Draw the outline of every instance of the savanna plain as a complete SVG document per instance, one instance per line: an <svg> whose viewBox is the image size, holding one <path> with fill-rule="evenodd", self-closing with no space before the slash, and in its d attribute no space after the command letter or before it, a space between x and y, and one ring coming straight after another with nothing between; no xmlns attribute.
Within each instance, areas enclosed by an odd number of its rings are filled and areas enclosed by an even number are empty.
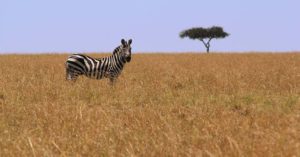
<svg viewBox="0 0 300 157"><path fill-rule="evenodd" d="M198 54L193 53L171 54L133 54L131 62L125 66L124 70L113 88L106 79L96 80L80 77L75 83L66 81L64 64L68 54L20 55L0 55L0 156L124 156L226 156L230 157L239 156L300 156L300 53L286 53ZM109 54L95 54L88 54L93 57L109 56Z"/></svg>

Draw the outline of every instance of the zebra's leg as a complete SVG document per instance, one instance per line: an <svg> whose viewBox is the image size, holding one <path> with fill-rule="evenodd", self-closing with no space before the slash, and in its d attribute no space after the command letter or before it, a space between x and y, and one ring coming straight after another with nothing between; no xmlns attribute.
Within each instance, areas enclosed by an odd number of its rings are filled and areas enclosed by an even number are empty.
<svg viewBox="0 0 300 157"><path fill-rule="evenodd" d="M74 70L72 67L71 68L67 62L65 66L66 66L66 80L73 80Z"/></svg>
<svg viewBox="0 0 300 157"><path fill-rule="evenodd" d="M68 63L65 63L66 74L65 77L66 75L65 79L68 80L69 74L69 70Z"/></svg>
<svg viewBox="0 0 300 157"><path fill-rule="evenodd" d="M66 80L70 80L71 78L70 70L67 68L66 69Z"/></svg>
<svg viewBox="0 0 300 157"><path fill-rule="evenodd" d="M67 72L66 76L66 80L72 81L75 82L77 78L80 74L75 70L74 69L72 70L73 69L68 69Z"/></svg>
<svg viewBox="0 0 300 157"><path fill-rule="evenodd" d="M116 78L112 77L109 78L110 82L110 85L113 86L114 86L116 82Z"/></svg>
<svg viewBox="0 0 300 157"><path fill-rule="evenodd" d="M83 74L79 71L77 71L75 70L71 75L71 80L75 82L77 80L78 76L82 75Z"/></svg>

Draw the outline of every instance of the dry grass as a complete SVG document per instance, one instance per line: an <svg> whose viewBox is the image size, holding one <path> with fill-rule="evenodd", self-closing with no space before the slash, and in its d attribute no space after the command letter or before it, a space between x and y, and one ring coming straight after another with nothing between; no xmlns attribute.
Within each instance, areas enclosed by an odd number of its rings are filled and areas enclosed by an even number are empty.
<svg viewBox="0 0 300 157"><path fill-rule="evenodd" d="M126 66L124 71L113 90L108 84L108 80L91 80L82 77L74 84L65 81L65 75L64 62L68 55L0 55L0 156L128 156L275 156L300 156L300 54L295 53L283 54L269 54L174 54L170 55L158 54L144 54L134 55L131 63Z"/></svg>

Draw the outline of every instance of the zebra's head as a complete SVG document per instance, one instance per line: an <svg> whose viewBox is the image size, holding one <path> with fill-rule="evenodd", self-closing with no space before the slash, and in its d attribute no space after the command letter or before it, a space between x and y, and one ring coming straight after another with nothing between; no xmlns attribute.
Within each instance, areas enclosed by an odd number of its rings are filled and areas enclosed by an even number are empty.
<svg viewBox="0 0 300 157"><path fill-rule="evenodd" d="M120 50L120 54L122 57L123 58L124 58L126 62L130 62L131 60L131 47L132 39L129 39L128 42L123 39L121 40L121 44L122 44L120 48L121 48Z"/></svg>

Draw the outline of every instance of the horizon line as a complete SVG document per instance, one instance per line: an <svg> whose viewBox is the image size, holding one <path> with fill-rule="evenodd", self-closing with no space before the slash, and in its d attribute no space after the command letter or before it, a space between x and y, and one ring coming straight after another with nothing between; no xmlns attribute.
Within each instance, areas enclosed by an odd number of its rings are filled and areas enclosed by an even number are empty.
<svg viewBox="0 0 300 157"><path fill-rule="evenodd" d="M46 51L42 52L0 52L0 55L41 55L46 54L44 55L55 54L73 54L77 53L90 54L106 54L111 53L113 52L108 52L102 51L104 52L96 51L83 51L79 52L75 51L59 51L61 52L55 51L51 51L53 52L47 51L49 52ZM209 54L214 53L218 54L233 53L241 54L242 53L300 53L300 50L281 51L255 51L249 50L251 51L210 51ZM207 52L205 51L135 51L137 52L133 52L133 54L174 54L187 53L198 54L207 54Z"/></svg>

